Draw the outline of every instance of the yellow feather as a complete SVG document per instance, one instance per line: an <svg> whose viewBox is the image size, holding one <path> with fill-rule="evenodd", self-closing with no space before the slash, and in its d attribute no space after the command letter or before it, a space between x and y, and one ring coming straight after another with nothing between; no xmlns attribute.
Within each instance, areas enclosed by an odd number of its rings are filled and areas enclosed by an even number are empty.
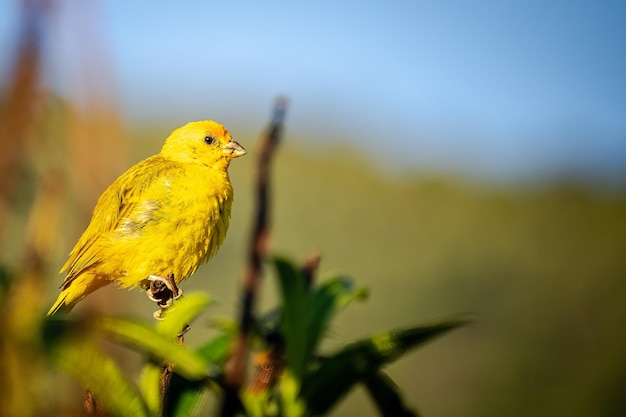
<svg viewBox="0 0 626 417"><path fill-rule="evenodd" d="M127 288L145 286L150 275L166 276L172 272L177 284L194 273L199 266L214 255L224 240L229 224L233 193L227 170L231 159L245 154L245 150L235 141L224 127L213 121L190 122L174 131L167 139L160 153L137 164L120 176L99 198L89 225L72 251L61 272L66 274L61 293L48 313L49 315L61 310L68 310L90 293L112 282Z"/></svg>

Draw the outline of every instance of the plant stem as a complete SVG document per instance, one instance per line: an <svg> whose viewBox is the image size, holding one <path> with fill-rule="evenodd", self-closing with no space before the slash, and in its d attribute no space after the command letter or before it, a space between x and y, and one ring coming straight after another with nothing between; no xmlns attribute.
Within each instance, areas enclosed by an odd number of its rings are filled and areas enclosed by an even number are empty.
<svg viewBox="0 0 626 417"><path fill-rule="evenodd" d="M243 288L241 313L239 321L239 332L232 349L232 354L225 370L225 378L226 388L221 410L221 416L226 417L234 416L239 405L238 394L245 381L245 366L248 353L247 341L254 319L254 309L256 297L261 280L262 261L266 257L270 225L269 214L269 204L270 186L269 175L271 159L280 140L287 106L287 98L279 97L275 103L271 122L266 134L262 136L260 146L256 177L256 200L257 204L254 225L249 248L247 263L243 276Z"/></svg>

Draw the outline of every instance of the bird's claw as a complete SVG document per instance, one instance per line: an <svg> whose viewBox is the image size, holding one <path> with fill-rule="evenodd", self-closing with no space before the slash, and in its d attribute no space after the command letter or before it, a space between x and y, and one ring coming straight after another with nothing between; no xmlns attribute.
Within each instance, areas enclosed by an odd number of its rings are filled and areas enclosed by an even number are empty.
<svg viewBox="0 0 626 417"><path fill-rule="evenodd" d="M149 276L147 279L149 283L146 289L146 293L149 299L157 303L159 309L152 314L158 320L162 319L162 313L173 304L173 301L179 299L183 294L182 290L178 288L174 279L174 275L170 273L166 278L160 276L154 275Z"/></svg>

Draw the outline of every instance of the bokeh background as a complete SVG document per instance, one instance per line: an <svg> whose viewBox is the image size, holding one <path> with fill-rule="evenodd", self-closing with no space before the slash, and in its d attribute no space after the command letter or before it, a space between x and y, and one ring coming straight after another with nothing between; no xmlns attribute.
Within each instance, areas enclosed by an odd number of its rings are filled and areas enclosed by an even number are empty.
<svg viewBox="0 0 626 417"><path fill-rule="evenodd" d="M268 119L273 98L282 93L290 98L285 141L274 167L273 250L300 259L317 250L323 255L322 271L343 271L370 290L370 300L343 312L324 347L328 348L368 334L460 313L473 313L475 324L449 334L388 368L411 403L426 416L614 416L626 414L626 54L626 3L606 1L452 2L371 1L317 2L202 2L29 0L0 2L0 110L0 228L2 274L25 277L6 311L16 316L12 302L42 314L55 297L62 278L55 273L87 223L96 199L109 183L133 163L157 152L170 131L187 121L210 118L223 123L251 153L230 165L236 196L230 233L219 255L183 287L212 292L220 301L188 338L200 338L212 315L233 316L252 214L252 183L256 140ZM153 308L141 293L106 289L83 304L110 312L149 316ZM335 412L336 416L377 415L365 395L357 389ZM40 392L46 404L61 401L44 379ZM270 306L274 298L272 281L267 279L261 307Z"/></svg>

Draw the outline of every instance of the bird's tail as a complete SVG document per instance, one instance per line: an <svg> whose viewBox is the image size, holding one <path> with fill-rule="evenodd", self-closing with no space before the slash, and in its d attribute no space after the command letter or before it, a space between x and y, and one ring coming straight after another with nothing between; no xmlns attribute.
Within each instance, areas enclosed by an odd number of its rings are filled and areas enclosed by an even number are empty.
<svg viewBox="0 0 626 417"><path fill-rule="evenodd" d="M72 310L75 305L89 294L104 286L109 284L111 281L99 278L97 275L89 274L85 273L68 282L64 282L60 295L47 314L50 316L59 312L63 312L67 313Z"/></svg>
<svg viewBox="0 0 626 417"><path fill-rule="evenodd" d="M68 290L63 290L56 301L50 309L47 314L49 316L53 315L59 312L69 313L72 309L76 303L76 301L72 302L73 301L68 300Z"/></svg>

